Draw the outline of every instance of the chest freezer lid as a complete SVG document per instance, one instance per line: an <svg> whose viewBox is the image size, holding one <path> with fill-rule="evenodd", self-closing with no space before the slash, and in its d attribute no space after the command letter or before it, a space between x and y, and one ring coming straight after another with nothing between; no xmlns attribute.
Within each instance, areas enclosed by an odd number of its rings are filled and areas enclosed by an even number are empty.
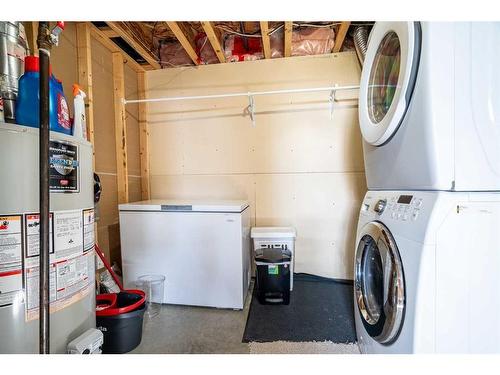
<svg viewBox="0 0 500 375"><path fill-rule="evenodd" d="M215 213L220 212L232 212L239 213L245 210L249 205L246 201L234 200L161 200L155 199L135 202L119 205L119 211L141 211L164 212L211 212Z"/></svg>

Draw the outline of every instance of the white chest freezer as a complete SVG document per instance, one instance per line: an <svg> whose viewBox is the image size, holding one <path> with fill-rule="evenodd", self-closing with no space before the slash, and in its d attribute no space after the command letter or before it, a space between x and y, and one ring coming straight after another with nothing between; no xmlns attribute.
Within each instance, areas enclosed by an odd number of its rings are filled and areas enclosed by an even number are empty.
<svg viewBox="0 0 500 375"><path fill-rule="evenodd" d="M139 276L149 274L160 274L166 276L163 303L238 309L243 308L250 280L250 211L248 203L243 201L191 201L152 200L119 205L121 246L124 283L126 288L135 288L135 282Z"/></svg>

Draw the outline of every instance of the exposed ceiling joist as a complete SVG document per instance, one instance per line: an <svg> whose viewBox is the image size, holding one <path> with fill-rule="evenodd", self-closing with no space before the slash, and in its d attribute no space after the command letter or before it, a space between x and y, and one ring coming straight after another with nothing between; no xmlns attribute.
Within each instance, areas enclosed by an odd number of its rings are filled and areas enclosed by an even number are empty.
<svg viewBox="0 0 500 375"><path fill-rule="evenodd" d="M194 40L194 36L192 34L181 22L167 21L167 24L191 59L195 65L199 65L199 58L196 52Z"/></svg>
<svg viewBox="0 0 500 375"><path fill-rule="evenodd" d="M213 48L219 60L219 62L223 63L226 62L225 56L223 52L223 50L220 43L220 34L217 30L216 32L213 27L211 22L207 21L201 21L201 24L207 36L209 41Z"/></svg>
<svg viewBox="0 0 500 375"><path fill-rule="evenodd" d="M335 53L339 52L341 49L344 41L351 22L347 21L343 22L342 22L337 32L337 34L335 38L335 42L334 47L332 52Z"/></svg>
<svg viewBox="0 0 500 375"><path fill-rule="evenodd" d="M161 69L161 65L159 64L158 59L152 52L143 47L141 43L137 41L131 33L127 30L118 22L107 22L110 28L112 29L122 38L133 48L134 48L137 53L155 69Z"/></svg>
<svg viewBox="0 0 500 375"><path fill-rule="evenodd" d="M293 26L292 21L286 21L284 27L284 57L290 57L291 55L292 34L292 32Z"/></svg>
<svg viewBox="0 0 500 375"><path fill-rule="evenodd" d="M262 40L262 44L265 58L270 60L271 56L270 40L269 35L269 28L268 21L260 21L260 27Z"/></svg>
<svg viewBox="0 0 500 375"><path fill-rule="evenodd" d="M119 37L121 36L116 32L116 31L109 27L105 27L107 28L100 28L100 29L104 34L105 35L110 38Z"/></svg>
<svg viewBox="0 0 500 375"><path fill-rule="evenodd" d="M89 22L90 30L92 36L112 52L120 52L123 56L126 61L126 63L130 65L135 71L140 72L144 71L145 67L139 64L131 57L119 47L102 31L93 24Z"/></svg>

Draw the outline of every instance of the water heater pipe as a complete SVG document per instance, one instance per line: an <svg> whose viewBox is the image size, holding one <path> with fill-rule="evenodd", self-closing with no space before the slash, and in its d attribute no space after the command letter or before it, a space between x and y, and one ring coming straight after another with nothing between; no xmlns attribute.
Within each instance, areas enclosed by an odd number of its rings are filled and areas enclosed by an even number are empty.
<svg viewBox="0 0 500 375"><path fill-rule="evenodd" d="M40 72L39 87L40 106L39 109L40 125L39 130L39 203L40 225L39 268L39 354L50 354L50 328L49 305L49 211L50 204L49 183L49 75L50 53L50 43L47 43L47 36L49 32L49 22L39 22L37 43L39 50L39 67Z"/></svg>

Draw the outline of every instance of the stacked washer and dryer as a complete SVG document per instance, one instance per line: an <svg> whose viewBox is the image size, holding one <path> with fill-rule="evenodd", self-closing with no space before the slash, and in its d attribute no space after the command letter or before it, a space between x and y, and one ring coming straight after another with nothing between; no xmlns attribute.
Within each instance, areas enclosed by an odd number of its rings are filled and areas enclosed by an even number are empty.
<svg viewBox="0 0 500 375"><path fill-rule="evenodd" d="M500 309L500 192L500 51L500 23L445 23L386 22L375 24L371 32L361 78L359 101L359 118L362 136L368 190L360 211L355 252L354 312L359 345L362 353L500 353L500 321L497 316Z"/></svg>

